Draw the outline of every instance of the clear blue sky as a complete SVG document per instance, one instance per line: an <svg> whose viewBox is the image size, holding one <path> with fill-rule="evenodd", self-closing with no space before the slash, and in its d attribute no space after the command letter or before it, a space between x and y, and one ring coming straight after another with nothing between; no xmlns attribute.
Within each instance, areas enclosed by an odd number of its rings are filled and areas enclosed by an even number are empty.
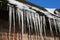
<svg viewBox="0 0 60 40"><path fill-rule="evenodd" d="M60 0L26 0L28 1L39 6L41 6L47 8L60 8Z"/></svg>

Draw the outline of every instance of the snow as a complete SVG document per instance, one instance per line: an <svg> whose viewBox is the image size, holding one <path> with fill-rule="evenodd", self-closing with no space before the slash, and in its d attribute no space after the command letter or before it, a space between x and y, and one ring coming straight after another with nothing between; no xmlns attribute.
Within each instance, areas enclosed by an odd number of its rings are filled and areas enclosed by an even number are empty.
<svg viewBox="0 0 60 40"><path fill-rule="evenodd" d="M47 9L50 13L54 14L54 12L56 8L44 8Z"/></svg>
<svg viewBox="0 0 60 40"><path fill-rule="evenodd" d="M18 8L30 8L28 7L24 4L20 2L13 0L8 0L9 2L10 3L16 5L17 5Z"/></svg>
<svg viewBox="0 0 60 40"><path fill-rule="evenodd" d="M54 11L56 8L44 8L47 9L48 11L44 11L36 7L25 4L22 3L14 0L8 0L10 4L10 3L17 6L17 8L24 9L34 12L35 13L35 11L34 10L40 11L41 12L48 16L48 17L50 17L50 18L54 18L54 16L53 15L51 15L51 13L54 14ZM32 9L29 9L30 6ZM33 11L32 9L34 9Z"/></svg>

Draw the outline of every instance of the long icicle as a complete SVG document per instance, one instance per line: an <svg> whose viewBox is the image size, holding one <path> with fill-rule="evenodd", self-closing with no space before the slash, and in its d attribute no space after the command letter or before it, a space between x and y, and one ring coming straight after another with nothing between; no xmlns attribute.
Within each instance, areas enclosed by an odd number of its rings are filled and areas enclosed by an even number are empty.
<svg viewBox="0 0 60 40"><path fill-rule="evenodd" d="M56 34L58 34L57 27L55 19L53 19L54 21L54 23Z"/></svg>
<svg viewBox="0 0 60 40"><path fill-rule="evenodd" d="M46 40L46 28L45 30L46 25L45 16L43 16L43 23L44 35L44 40Z"/></svg>
<svg viewBox="0 0 60 40"><path fill-rule="evenodd" d="M58 26L57 25L59 32L60 34L60 22L59 24L60 21L58 19L56 22Z"/></svg>
<svg viewBox="0 0 60 40"><path fill-rule="evenodd" d="M21 12L18 8L17 10L17 14L18 18L19 29L20 27L20 16Z"/></svg>
<svg viewBox="0 0 60 40"><path fill-rule="evenodd" d="M33 28L33 27L32 23L33 25L32 20L32 14L31 16L32 12L29 12L30 17L29 15L29 17L31 26L30 29L30 40L32 40L31 36L31 32Z"/></svg>
<svg viewBox="0 0 60 40"><path fill-rule="evenodd" d="M49 20L50 29L51 35L52 37L53 35L53 31L51 25L51 19L49 17L48 21Z"/></svg>
<svg viewBox="0 0 60 40"><path fill-rule="evenodd" d="M29 19L29 15L27 11L27 24L28 22L27 26L29 29L29 35L28 40L30 40L30 28Z"/></svg>
<svg viewBox="0 0 60 40"><path fill-rule="evenodd" d="M40 16L39 26L40 36L40 40L44 40L42 38L42 16Z"/></svg>
<svg viewBox="0 0 60 40"><path fill-rule="evenodd" d="M34 13L32 13L33 22L35 31L35 40L37 40L37 25L38 27L37 22L37 18L35 16L37 15ZM36 24L36 25L35 26L35 24Z"/></svg>
<svg viewBox="0 0 60 40"><path fill-rule="evenodd" d="M9 40L11 40L10 34L11 36L11 31L12 19L12 7L9 7Z"/></svg>
<svg viewBox="0 0 60 40"><path fill-rule="evenodd" d="M21 12L22 18L22 40L25 40L23 38L24 32L24 28L23 17L23 12Z"/></svg>
<svg viewBox="0 0 60 40"><path fill-rule="evenodd" d="M35 13L35 17L33 21L34 21L34 24L35 34L38 35L36 33L37 28L36 30L37 24L37 18ZM35 40L37 40L37 37L36 35L36 38Z"/></svg>
<svg viewBox="0 0 60 40"><path fill-rule="evenodd" d="M18 8L17 7L17 12L18 20L19 28L21 31L20 21L21 17L20 19L21 14L21 10ZM21 34L19 34L19 39L21 40Z"/></svg>
<svg viewBox="0 0 60 40"><path fill-rule="evenodd" d="M13 24L14 32L13 30L14 34L13 37L14 39L12 40L15 40L15 9L13 7Z"/></svg>
<svg viewBox="0 0 60 40"><path fill-rule="evenodd" d="M40 18L39 20L39 16L40 15L36 14L37 18L36 16L37 19L36 20L37 27L36 25L36 40L38 40L38 28L39 22Z"/></svg>

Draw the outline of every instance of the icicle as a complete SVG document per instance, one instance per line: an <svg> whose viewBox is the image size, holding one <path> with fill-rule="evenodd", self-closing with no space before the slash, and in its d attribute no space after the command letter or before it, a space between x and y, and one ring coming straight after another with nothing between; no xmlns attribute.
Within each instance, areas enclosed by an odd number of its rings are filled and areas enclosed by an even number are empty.
<svg viewBox="0 0 60 40"><path fill-rule="evenodd" d="M33 22L34 22L35 34L36 39L34 40L37 40L37 29L38 25L37 20L37 16L34 12L33 16L34 14Z"/></svg>
<svg viewBox="0 0 60 40"><path fill-rule="evenodd" d="M15 10L14 12L15 9L13 7L13 20L14 32L15 34Z"/></svg>
<svg viewBox="0 0 60 40"><path fill-rule="evenodd" d="M51 36L53 36L53 31L51 25L51 19L49 17L48 21L49 19L49 23L50 27L49 25L50 28Z"/></svg>
<svg viewBox="0 0 60 40"><path fill-rule="evenodd" d="M18 17L18 22L20 31L21 29L21 24L20 19L22 22L22 12L18 7L17 9L17 14L16 14ZM23 35L19 34L20 38L18 39L22 40L22 37L21 36Z"/></svg>
<svg viewBox="0 0 60 40"><path fill-rule="evenodd" d="M37 27L36 29L37 25L37 18L35 13L34 15L36 16L33 18L34 26L36 36L35 34L35 40L37 40Z"/></svg>
<svg viewBox="0 0 60 40"><path fill-rule="evenodd" d="M30 36L31 38L30 33L30 28L29 19L29 15L27 11L27 26L29 29L29 39L27 40L30 40Z"/></svg>
<svg viewBox="0 0 60 40"><path fill-rule="evenodd" d="M24 28L23 17L23 12L21 12L22 24L22 40L25 40L23 38Z"/></svg>
<svg viewBox="0 0 60 40"><path fill-rule="evenodd" d="M19 29L20 27L20 21L21 17L20 19L21 14L20 16L21 12L21 10L17 9L17 13L18 17Z"/></svg>
<svg viewBox="0 0 60 40"><path fill-rule="evenodd" d="M36 14L36 40L38 40L38 33L39 21L40 19L38 14Z"/></svg>
<svg viewBox="0 0 60 40"><path fill-rule="evenodd" d="M57 22L56 20L58 26L57 26L60 34L60 22L57 18Z"/></svg>
<svg viewBox="0 0 60 40"><path fill-rule="evenodd" d="M56 34L58 34L57 27L55 19L53 19L54 23L54 27L55 27Z"/></svg>
<svg viewBox="0 0 60 40"><path fill-rule="evenodd" d="M46 25L45 16L43 16L43 23L44 35L44 40L47 40L45 39L46 37Z"/></svg>
<svg viewBox="0 0 60 40"><path fill-rule="evenodd" d="M12 20L12 9L13 8L9 7L9 40L11 40L10 34L11 36L11 32Z"/></svg>
<svg viewBox="0 0 60 40"><path fill-rule="evenodd" d="M15 9L13 7L13 29L14 27L13 33L14 31L13 36L14 38L13 39L15 40Z"/></svg>
<svg viewBox="0 0 60 40"><path fill-rule="evenodd" d="M29 14L30 16L29 17L30 19L31 29L33 29L33 22L32 22L34 14L33 16L31 11Z"/></svg>
<svg viewBox="0 0 60 40"><path fill-rule="evenodd" d="M39 26L40 36L40 40L42 40L42 16L40 16Z"/></svg>

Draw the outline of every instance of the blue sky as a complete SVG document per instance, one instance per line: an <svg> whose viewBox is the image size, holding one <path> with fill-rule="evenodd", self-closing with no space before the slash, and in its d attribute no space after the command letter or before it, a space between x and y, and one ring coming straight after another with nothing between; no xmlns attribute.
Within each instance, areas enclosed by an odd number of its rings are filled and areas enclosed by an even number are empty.
<svg viewBox="0 0 60 40"><path fill-rule="evenodd" d="M26 0L28 1L39 6L41 6L47 8L60 8L60 0Z"/></svg>

